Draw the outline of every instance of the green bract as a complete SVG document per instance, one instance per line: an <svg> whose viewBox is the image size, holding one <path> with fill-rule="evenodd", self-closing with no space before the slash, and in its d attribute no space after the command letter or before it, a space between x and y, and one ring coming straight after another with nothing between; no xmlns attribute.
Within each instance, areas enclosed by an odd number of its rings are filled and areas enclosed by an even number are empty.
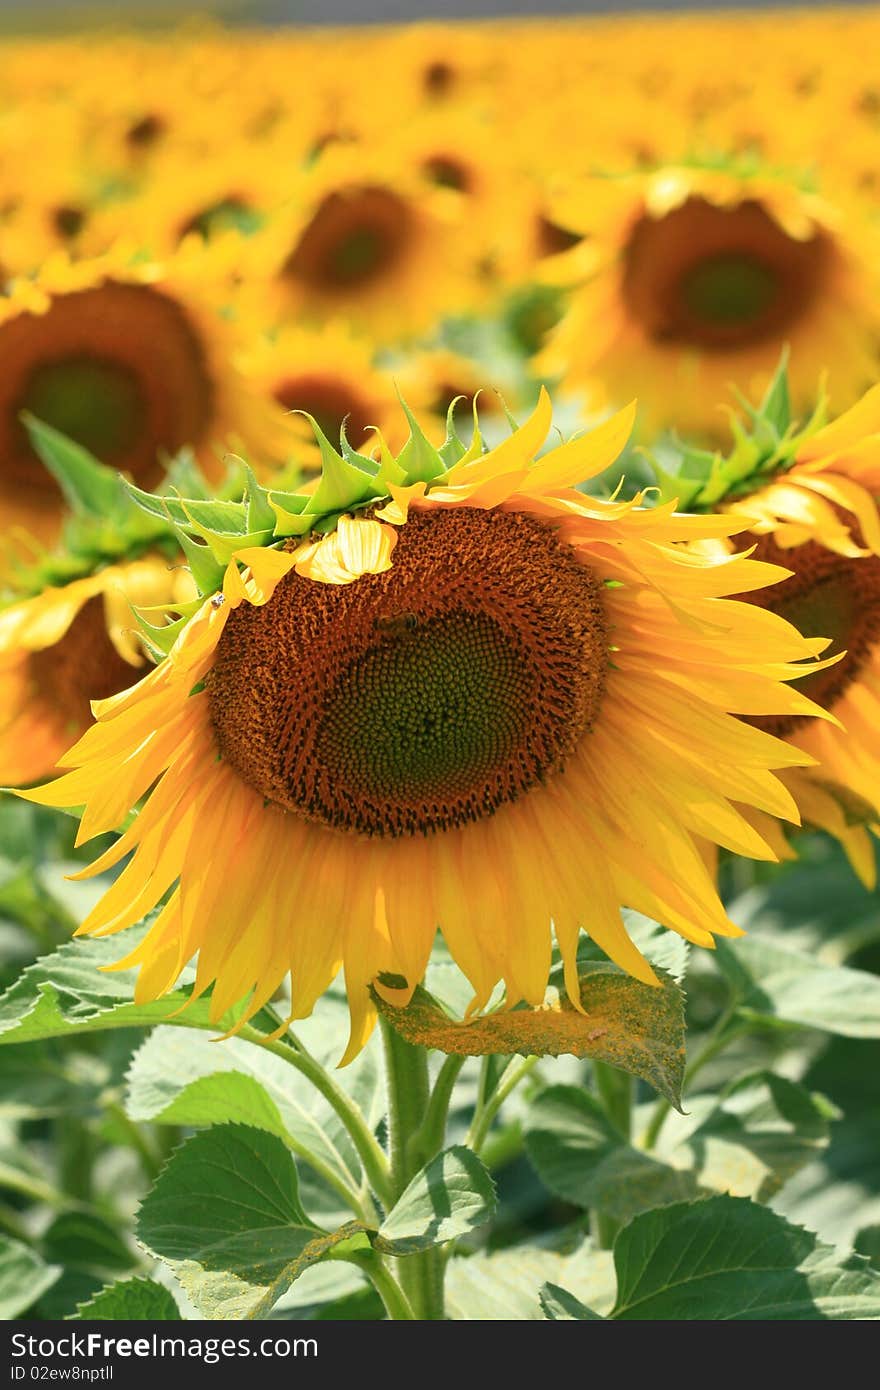
<svg viewBox="0 0 880 1390"><path fill-rule="evenodd" d="M34 450L60 487L69 510L57 548L43 551L29 564L19 563L16 568L13 602L40 593L47 587L66 584L122 558L135 558L146 550L164 550L173 558L180 549L166 517L160 514L145 515L128 493L124 478L116 469L100 463L87 450L52 427L26 414L22 419ZM209 497L208 486L189 457L183 455L169 467L167 482Z"/></svg>
<svg viewBox="0 0 880 1390"><path fill-rule="evenodd" d="M694 511L712 510L727 499L742 497L764 486L771 477L792 468L802 443L827 424L827 396L821 388L815 410L806 423L793 419L788 384L788 356L785 352L760 404L755 407L735 392L742 412L728 411L734 443L729 453L705 450L676 439L662 460L655 454L649 454L651 466L657 478L661 503L677 499L680 509Z"/></svg>
<svg viewBox="0 0 880 1390"><path fill-rule="evenodd" d="M438 450L430 443L405 402L401 403L410 427L409 438L395 458L381 436L377 435L379 460L354 452L342 430L339 450L331 444L313 416L308 416L321 452L321 470L316 483L303 484L298 476L279 475L277 486L261 484L250 467L239 460L239 471L231 476L220 500L213 499L203 485L191 489L191 496L181 492L184 485L201 482L194 469L169 473L167 492L156 495L123 481L126 496L171 533L184 551L200 593L210 595L221 586L224 570L235 552L244 548L271 546L295 538L333 530L340 514L370 507L391 498L391 488L422 482L431 485L441 484L453 466L478 456L484 449L475 410L473 439L467 448L455 432L453 417L454 405L449 409L446 440ZM163 629L166 639L173 633L173 625Z"/></svg>

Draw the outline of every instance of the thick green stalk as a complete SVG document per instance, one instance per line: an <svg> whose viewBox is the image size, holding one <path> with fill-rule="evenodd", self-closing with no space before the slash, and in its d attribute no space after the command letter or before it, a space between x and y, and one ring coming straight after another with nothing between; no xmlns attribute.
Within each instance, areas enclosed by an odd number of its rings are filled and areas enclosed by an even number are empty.
<svg viewBox="0 0 880 1390"><path fill-rule="evenodd" d="M422 1166L420 1137L429 1108L431 1097L426 1049L410 1045L382 1018L381 1023L386 1069L391 1177L394 1199L399 1197ZM434 1248L418 1254L398 1258L399 1279L416 1318L422 1320L442 1320L444 1316L443 1264L440 1249Z"/></svg>
<svg viewBox="0 0 880 1390"><path fill-rule="evenodd" d="M629 1141L631 1137L632 1121L632 1109L634 1090L632 1077L616 1068L600 1061L593 1061L593 1073L599 1097L606 1115L625 1141ZM595 1239L602 1249L611 1249L621 1223L604 1211L594 1209L592 1213L592 1226Z"/></svg>
<svg viewBox="0 0 880 1390"><path fill-rule="evenodd" d="M630 1075L614 1067L600 1061L593 1061L593 1073L600 1099L606 1115L624 1139L629 1140L631 1136L633 1090L633 1080Z"/></svg>
<svg viewBox="0 0 880 1390"><path fill-rule="evenodd" d="M416 1316L402 1286L395 1280L382 1256L373 1251L362 1254L350 1260L363 1270L382 1300L384 1306L390 1320L414 1320Z"/></svg>
<svg viewBox="0 0 880 1390"><path fill-rule="evenodd" d="M455 1083L466 1060L466 1056L450 1054L445 1059L436 1078L424 1118L419 1128L410 1138L410 1159L420 1167L426 1164L442 1150L444 1144L450 1103Z"/></svg>
<svg viewBox="0 0 880 1390"><path fill-rule="evenodd" d="M130 1146L138 1155L144 1174L151 1183L155 1181L162 1167L162 1162L157 1152L149 1142L142 1128L128 1117L122 1105L116 1102L111 1102L106 1105L106 1112L124 1134Z"/></svg>

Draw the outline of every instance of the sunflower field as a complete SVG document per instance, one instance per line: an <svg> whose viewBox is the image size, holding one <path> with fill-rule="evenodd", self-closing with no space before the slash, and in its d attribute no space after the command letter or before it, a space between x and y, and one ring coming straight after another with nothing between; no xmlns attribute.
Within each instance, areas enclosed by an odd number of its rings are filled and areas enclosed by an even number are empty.
<svg viewBox="0 0 880 1390"><path fill-rule="evenodd" d="M864 8L340 28L225 29L206 19L168 29L4 40L0 84L0 1316L16 1325L273 1323L314 1329L324 1321L880 1320L880 192L880 81L864 56L880 50L880 9Z"/></svg>

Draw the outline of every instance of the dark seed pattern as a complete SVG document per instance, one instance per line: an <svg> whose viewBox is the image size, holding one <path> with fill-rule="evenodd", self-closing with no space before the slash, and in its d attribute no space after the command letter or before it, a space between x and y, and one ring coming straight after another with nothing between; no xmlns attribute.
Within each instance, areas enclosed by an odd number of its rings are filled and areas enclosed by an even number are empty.
<svg viewBox="0 0 880 1390"><path fill-rule="evenodd" d="M324 585L291 573L263 608L244 605L230 615L208 683L214 729L222 756L269 801L339 831L391 837L444 831L483 818L550 779L563 766L595 719L604 692L608 647L601 584L551 529L520 513L440 508L413 512L401 532L389 573L364 576L349 586Z"/></svg>

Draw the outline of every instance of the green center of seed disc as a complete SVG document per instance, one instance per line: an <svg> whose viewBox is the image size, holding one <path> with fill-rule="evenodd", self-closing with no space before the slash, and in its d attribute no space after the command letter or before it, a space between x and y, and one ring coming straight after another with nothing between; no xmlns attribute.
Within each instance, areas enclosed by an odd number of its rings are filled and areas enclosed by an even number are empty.
<svg viewBox="0 0 880 1390"><path fill-rule="evenodd" d="M682 296L689 312L707 323L733 326L752 322L768 311L775 301L779 287L777 277L771 269L760 261L746 255L725 253L700 262L686 273L681 283Z"/></svg>
<svg viewBox="0 0 880 1390"><path fill-rule="evenodd" d="M123 458L136 445L144 427L144 403L141 389L134 374L124 367L100 359L72 358L40 366L33 372L21 404L22 408L83 446L103 462L114 462Z"/></svg>
<svg viewBox="0 0 880 1390"><path fill-rule="evenodd" d="M481 786L490 769L504 765L517 741L526 738L534 693L530 668L517 646L489 615L458 613L419 624L411 614L377 620L379 644L353 665L325 706L325 720L318 739L318 756L364 796L392 803L415 796L441 805L472 795L477 784L491 801L491 789Z"/></svg>

